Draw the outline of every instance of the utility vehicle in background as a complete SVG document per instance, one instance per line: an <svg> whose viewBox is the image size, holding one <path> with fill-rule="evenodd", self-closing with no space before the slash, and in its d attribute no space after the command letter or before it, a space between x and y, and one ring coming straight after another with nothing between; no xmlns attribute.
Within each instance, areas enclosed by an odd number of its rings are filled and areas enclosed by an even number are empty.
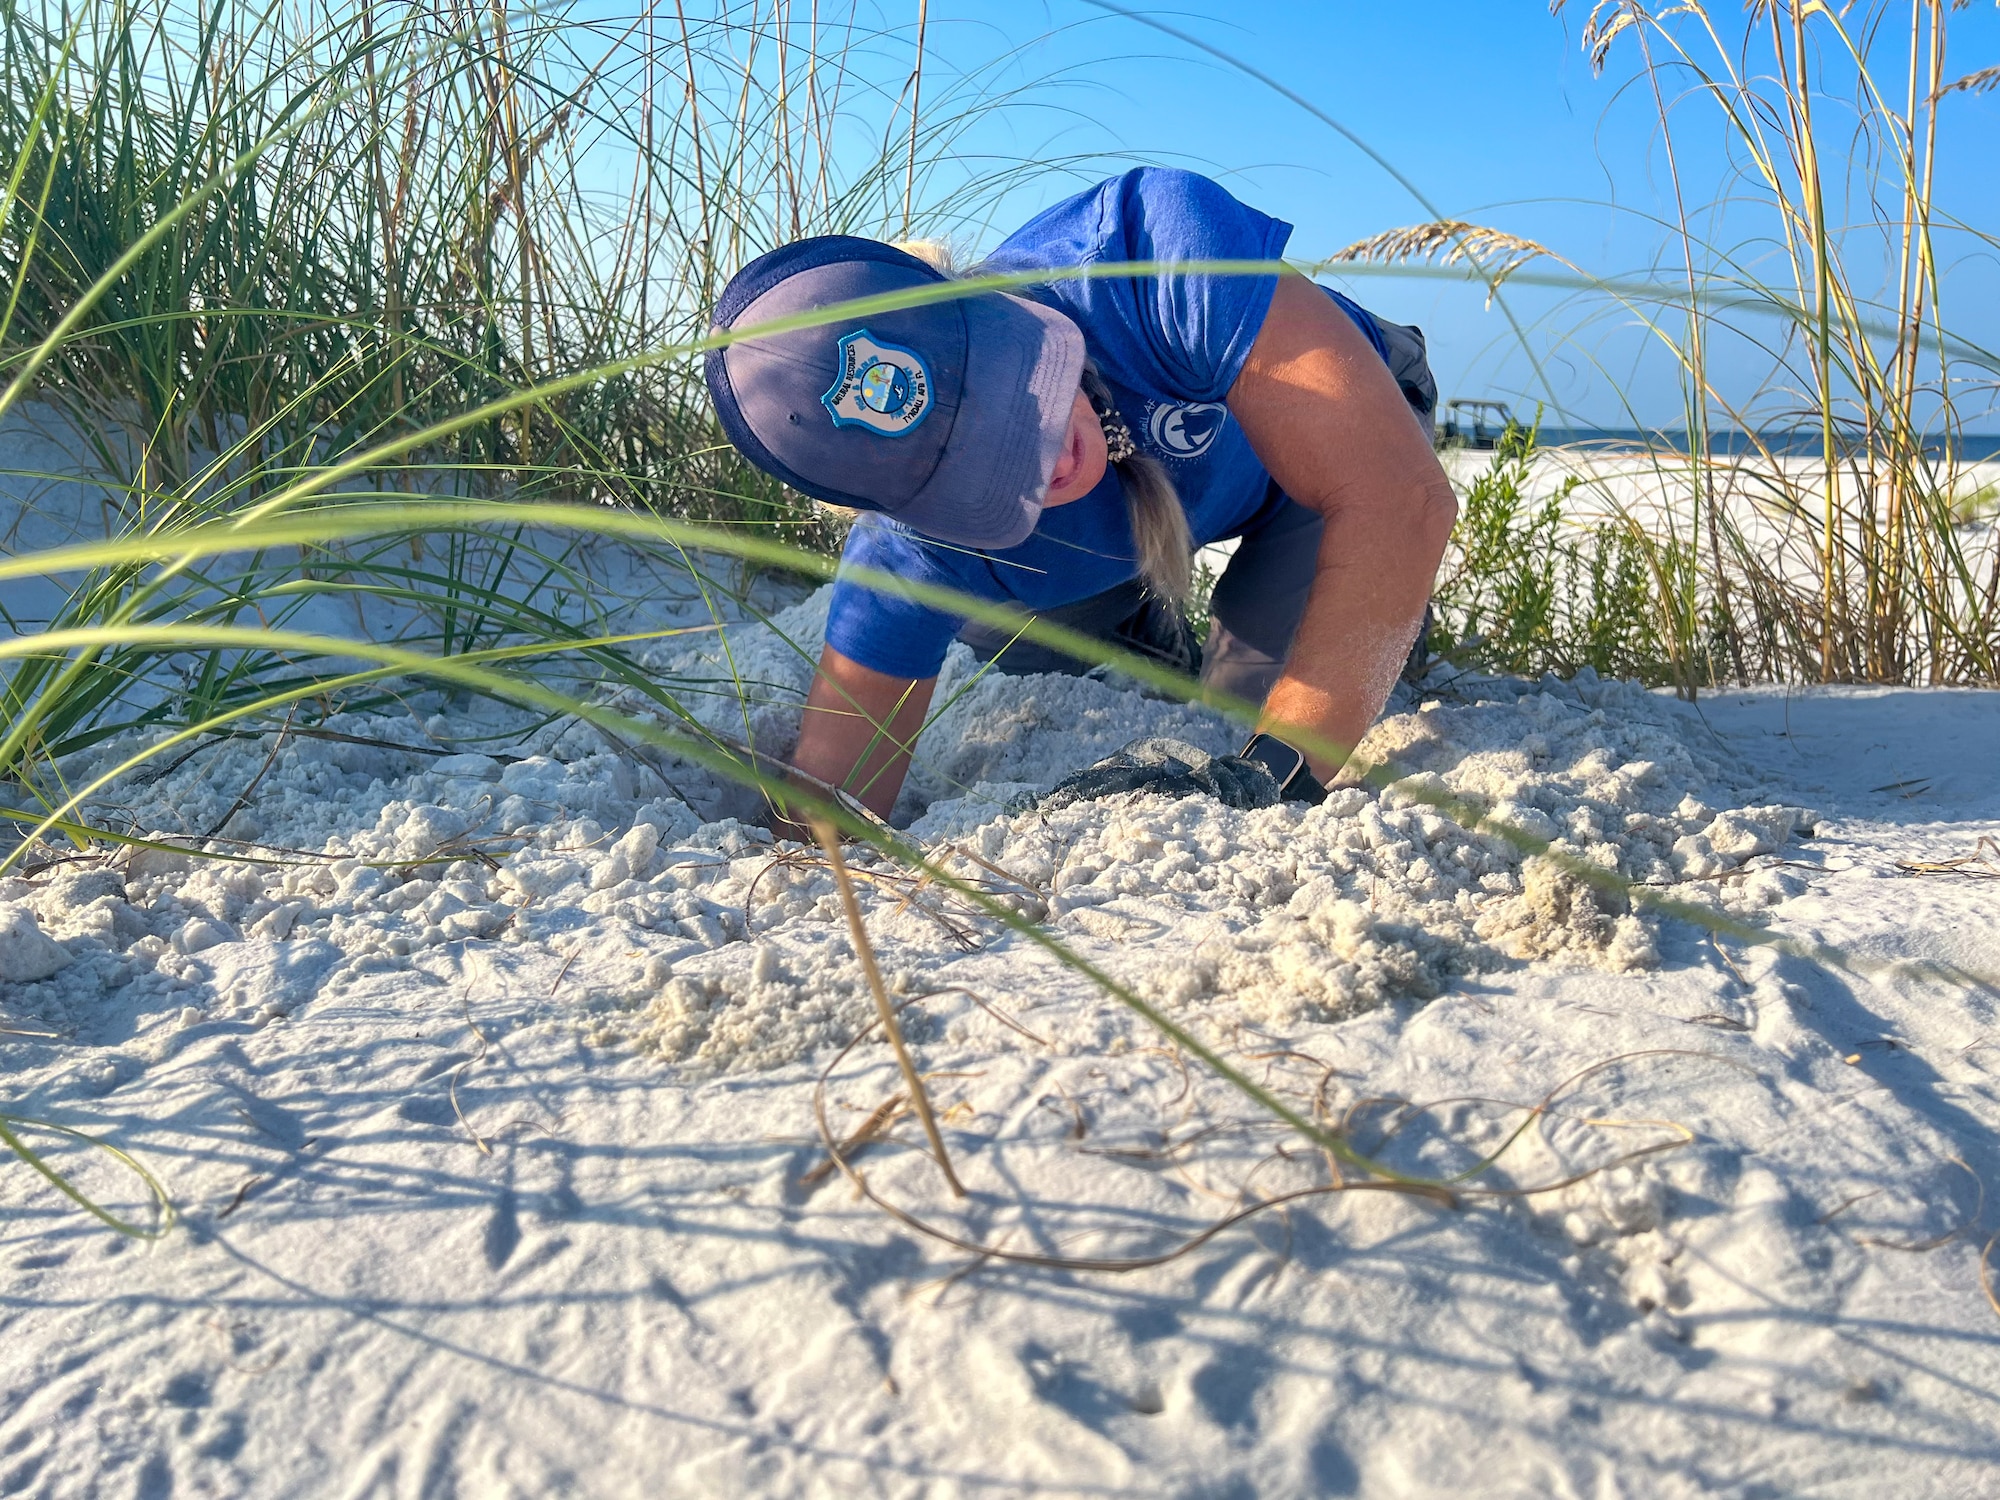
<svg viewBox="0 0 2000 1500"><path fill-rule="evenodd" d="M1460 447L1478 450L1492 450L1514 420L1510 408L1503 401L1456 398L1447 402L1444 417L1438 428L1439 447Z"/></svg>

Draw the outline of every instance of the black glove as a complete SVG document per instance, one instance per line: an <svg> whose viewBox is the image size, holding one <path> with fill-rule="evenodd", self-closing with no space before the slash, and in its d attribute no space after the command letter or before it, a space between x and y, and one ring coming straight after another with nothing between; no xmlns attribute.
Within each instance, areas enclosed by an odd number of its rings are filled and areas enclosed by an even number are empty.
<svg viewBox="0 0 2000 1500"><path fill-rule="evenodd" d="M1215 756L1168 737L1136 741L1099 762L1062 779L1038 804L1051 810L1120 793L1145 791L1168 797L1210 795L1233 809L1248 810L1273 806L1281 800L1280 785L1264 764L1238 756Z"/></svg>
<svg viewBox="0 0 2000 1500"><path fill-rule="evenodd" d="M1405 663L1399 675L1402 682L1414 686L1419 685L1429 671L1432 659L1430 640L1436 621L1433 603L1427 603L1418 632Z"/></svg>

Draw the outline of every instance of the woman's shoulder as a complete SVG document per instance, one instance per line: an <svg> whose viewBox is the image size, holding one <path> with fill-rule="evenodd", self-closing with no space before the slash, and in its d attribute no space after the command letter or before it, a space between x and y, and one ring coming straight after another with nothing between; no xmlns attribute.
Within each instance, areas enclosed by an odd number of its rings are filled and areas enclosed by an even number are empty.
<svg viewBox="0 0 2000 1500"><path fill-rule="evenodd" d="M1277 267L1292 227L1242 203L1213 180L1182 169L1144 167L1110 178L1048 209L1008 238L984 264L994 271L1048 270L1051 274L1033 293L1077 322L1092 357L1109 380L1152 398L1207 402L1220 400L1232 384L1270 305ZM1190 268L1163 275L1124 277L1102 275L1102 267L1135 262L1177 262ZM1098 275L1060 275L1070 269L1099 268ZM1235 262L1227 271L1203 267L1213 262ZM1269 273L1250 269L1245 262L1270 264Z"/></svg>
<svg viewBox="0 0 2000 1500"><path fill-rule="evenodd" d="M932 583L977 595L999 597L990 561L984 553L932 539L881 514L863 514L850 529L843 545L841 560L843 569L866 568L921 582Z"/></svg>
<svg viewBox="0 0 2000 1500"><path fill-rule="evenodd" d="M1187 169L1148 166L1135 168L1103 180L1042 211L1013 233L986 259L985 267L997 270L1055 268L1134 260L1215 258L1210 252L1222 247L1267 246L1275 236L1281 247L1291 228L1244 203L1212 179Z"/></svg>

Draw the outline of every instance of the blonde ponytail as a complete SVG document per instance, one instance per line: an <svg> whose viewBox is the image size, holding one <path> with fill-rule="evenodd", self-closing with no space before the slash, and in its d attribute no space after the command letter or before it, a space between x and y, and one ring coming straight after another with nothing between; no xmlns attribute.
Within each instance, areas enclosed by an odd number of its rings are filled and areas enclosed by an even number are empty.
<svg viewBox="0 0 2000 1500"><path fill-rule="evenodd" d="M908 239L892 242L893 247L923 262L948 278L954 278L956 274L954 250L948 241L937 239Z"/></svg>
<svg viewBox="0 0 2000 1500"><path fill-rule="evenodd" d="M1184 610L1191 589L1193 544L1184 509L1164 465L1138 449L1116 410L1108 388L1093 363L1086 363L1081 384L1087 397L1106 426L1108 448L1122 486L1135 545L1136 563L1149 592L1178 611Z"/></svg>

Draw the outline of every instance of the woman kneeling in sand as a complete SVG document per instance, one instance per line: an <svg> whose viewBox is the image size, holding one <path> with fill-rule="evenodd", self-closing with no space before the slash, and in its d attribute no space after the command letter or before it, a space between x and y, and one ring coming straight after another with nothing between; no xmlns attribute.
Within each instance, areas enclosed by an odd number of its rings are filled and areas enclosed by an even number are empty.
<svg viewBox="0 0 2000 1500"><path fill-rule="evenodd" d="M1300 275L1065 276L1065 271L1123 262L1276 261L1291 231L1194 173L1139 168L1060 203L1025 224L980 265L981 272L1049 271L1017 296L991 292L741 341L709 354L707 378L725 432L752 463L809 496L864 513L847 538L843 562L1002 603L1181 668L1264 709L1244 755L1268 768L1286 797L1314 798L1340 762L1287 744L1286 734L1351 747L1381 709L1415 641L1457 504L1428 439L1435 394L1419 331L1386 322ZM793 762L810 779L850 788L879 816L893 805L952 638L1011 672L1078 671L1088 665L927 604L873 590L843 572ZM789 245L756 259L732 280L717 309L717 328L740 328L943 280L932 264L882 242L830 235ZM1182 620L1193 547L1229 537L1240 541L1213 593L1207 648L1197 647Z"/></svg>

